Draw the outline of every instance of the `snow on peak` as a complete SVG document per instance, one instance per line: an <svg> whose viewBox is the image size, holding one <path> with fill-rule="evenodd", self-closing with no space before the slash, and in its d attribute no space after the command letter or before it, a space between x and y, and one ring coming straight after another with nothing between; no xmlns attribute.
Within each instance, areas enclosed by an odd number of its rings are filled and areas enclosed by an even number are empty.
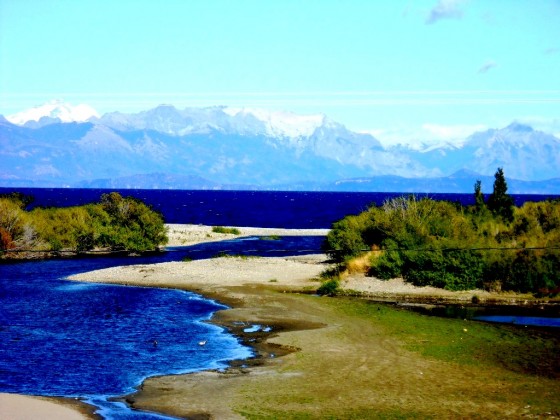
<svg viewBox="0 0 560 420"><path fill-rule="evenodd" d="M81 122L86 121L92 117L99 117L97 111L88 105L82 104L75 106L61 100L53 100L44 104L6 117L7 120L14 124L22 125L29 121L39 121L42 117L57 118L63 122Z"/></svg>
<svg viewBox="0 0 560 420"><path fill-rule="evenodd" d="M310 137L315 131L318 128L324 124L326 118L323 114L307 115L299 115L294 113L281 111L271 111L263 109L251 108L238 108L227 107L222 111L232 117L252 116L263 124L267 135L275 137L289 137L293 138L306 137Z"/></svg>

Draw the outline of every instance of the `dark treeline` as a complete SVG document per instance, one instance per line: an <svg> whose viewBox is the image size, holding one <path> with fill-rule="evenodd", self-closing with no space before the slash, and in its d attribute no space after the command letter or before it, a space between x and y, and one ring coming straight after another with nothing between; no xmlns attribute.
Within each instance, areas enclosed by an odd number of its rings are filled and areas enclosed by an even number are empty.
<svg viewBox="0 0 560 420"><path fill-rule="evenodd" d="M416 285L428 285L453 290L467 290L478 288L495 291L507 290L545 295L558 294L560 284L560 201L529 202L520 207L515 207L511 198L507 193L507 184L501 168L496 172L493 192L485 202L479 180L475 185L475 205L466 207L454 203L427 199L417 199L413 196L392 199L379 206L375 206L358 215L346 217L334 224L325 244L325 248L332 258L342 265L357 257L367 256L369 274L382 279L401 277Z"/></svg>
<svg viewBox="0 0 560 420"><path fill-rule="evenodd" d="M167 234L162 216L148 207L141 201L131 197L123 197L117 193L102 194L100 202L80 206L61 208L37 208L27 212L25 208L32 198L15 193L0 197L0 258L26 258L32 255L51 255L61 252L71 252L80 253L94 250L113 251L122 251L138 253L153 250L167 243Z"/></svg>

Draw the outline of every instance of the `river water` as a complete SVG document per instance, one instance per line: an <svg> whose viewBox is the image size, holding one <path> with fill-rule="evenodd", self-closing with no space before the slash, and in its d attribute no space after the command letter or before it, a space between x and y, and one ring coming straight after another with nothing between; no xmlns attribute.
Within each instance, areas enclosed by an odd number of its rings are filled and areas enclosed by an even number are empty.
<svg viewBox="0 0 560 420"><path fill-rule="evenodd" d="M274 241L243 239L173 248L168 252L149 257L127 258L103 257L11 263L0 263L0 392L82 398L99 407L104 418L112 419L163 418L156 414L132 411L124 404L111 402L108 398L132 392L147 376L184 373L207 369L224 369L230 360L252 357L252 350L222 328L206 323L215 311L226 308L219 303L185 291L73 282L65 280L69 275L113 266L178 261L187 256L192 259L208 258L220 252L230 252L278 256L318 252L322 237L289 237Z"/></svg>

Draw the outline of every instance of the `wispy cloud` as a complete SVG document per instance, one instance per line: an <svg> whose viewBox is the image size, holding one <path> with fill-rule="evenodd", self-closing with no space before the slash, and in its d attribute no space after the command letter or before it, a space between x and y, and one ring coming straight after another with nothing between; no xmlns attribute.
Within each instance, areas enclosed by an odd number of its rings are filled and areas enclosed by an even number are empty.
<svg viewBox="0 0 560 420"><path fill-rule="evenodd" d="M543 104L557 106L560 102L560 90L406 90L336 91L250 91L162 92L124 92L120 93L108 92L59 92L47 98L44 93L8 93L0 96L0 114L16 113L24 109L39 105L57 97L73 103L88 103L100 112L105 112L119 110L123 112L138 111L164 103L171 103L178 107L204 107L221 105L235 107L263 107L275 109L297 110L301 108L316 108L328 113L328 108L345 107L413 106L490 106L512 104Z"/></svg>
<svg viewBox="0 0 560 420"><path fill-rule="evenodd" d="M464 14L462 7L466 0L439 0L437 4L431 9L426 19L426 24L433 24L443 19L461 19Z"/></svg>
<svg viewBox="0 0 560 420"><path fill-rule="evenodd" d="M552 134L560 139L560 118L549 118L538 116L532 115L534 116L522 116L516 119L519 123L528 125L538 130L548 133Z"/></svg>
<svg viewBox="0 0 560 420"><path fill-rule="evenodd" d="M448 143L459 144L472 134L476 132L487 130L488 126L482 124L470 125L465 124L461 125L444 125L438 124L426 123L419 126L396 126L387 128L363 131L363 132L374 136L386 147L394 146L400 144L419 150L424 150L430 146Z"/></svg>
<svg viewBox="0 0 560 420"><path fill-rule="evenodd" d="M478 69L478 73L481 74L487 73L490 70L496 67L497 67L498 64L494 61L492 60L488 60Z"/></svg>
<svg viewBox="0 0 560 420"><path fill-rule="evenodd" d="M488 127L482 124L472 125L446 125L426 123L422 125L423 131L427 134L429 138L441 140L452 140L463 139L478 131L485 131Z"/></svg>

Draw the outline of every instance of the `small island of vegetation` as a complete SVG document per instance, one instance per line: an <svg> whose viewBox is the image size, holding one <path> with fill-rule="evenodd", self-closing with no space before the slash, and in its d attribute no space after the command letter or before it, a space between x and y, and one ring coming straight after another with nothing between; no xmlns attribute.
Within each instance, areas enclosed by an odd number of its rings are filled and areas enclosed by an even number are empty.
<svg viewBox="0 0 560 420"><path fill-rule="evenodd" d="M360 261L364 270L370 275L382 279L400 277L414 285L433 286L450 290L469 290L478 288L493 291L531 292L539 296L551 296L560 293L560 201L527 202L521 207L515 207L512 197L507 194L507 185L503 171L500 167L496 173L493 192L485 201L480 180L475 183L475 204L467 207L455 203L411 196L392 199L379 206L374 206L359 215L348 216L334 224L325 242L325 252L343 268ZM325 283L323 289L328 294L332 294L337 282L335 278Z"/></svg>
<svg viewBox="0 0 560 420"><path fill-rule="evenodd" d="M33 198L14 193L0 197L0 259L25 258L41 258L69 253L79 254L94 251L104 251L138 253L155 250L167 243L167 233L162 216L137 199L130 197L123 197L115 192L102 195L99 203L63 208L36 208L31 211L24 210Z"/></svg>

